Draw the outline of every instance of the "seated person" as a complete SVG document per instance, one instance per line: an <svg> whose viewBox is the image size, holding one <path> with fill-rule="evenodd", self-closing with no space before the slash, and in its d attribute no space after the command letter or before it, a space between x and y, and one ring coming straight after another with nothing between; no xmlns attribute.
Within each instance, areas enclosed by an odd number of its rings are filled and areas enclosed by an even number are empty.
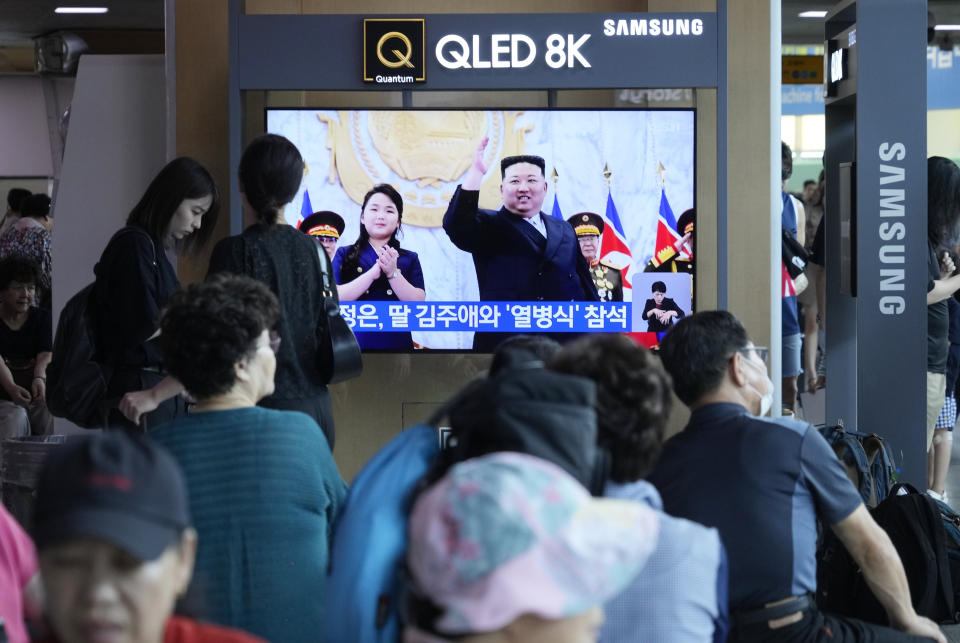
<svg viewBox="0 0 960 643"><path fill-rule="evenodd" d="M173 614L175 601L187 588L192 573L198 535L191 526L185 483L181 472L169 454L144 437L115 431L74 437L51 453L39 481L33 526L45 599L45 616L52 633L45 643L84 643L104 641L122 641L132 643L191 643L200 641L222 643L262 643L261 639L233 630L202 624Z"/></svg>
<svg viewBox="0 0 960 643"><path fill-rule="evenodd" d="M1 632L6 633L6 643L27 643L29 640L24 620L25 616L38 617L42 609L42 598L36 553L33 543L21 526L2 504L0 504L0 589L0 621L3 625Z"/></svg>
<svg viewBox="0 0 960 643"><path fill-rule="evenodd" d="M833 641L917 641L913 634L946 643L936 624L914 612L904 568L886 532L870 516L836 455L812 425L798 420L764 418L773 398L773 385L765 366L766 348L754 346L738 318L723 310L698 313L680 322L663 340L659 351L678 396L693 412L686 428L666 442L660 460L647 479L661 492L665 512L717 528L729 556L729 601L732 625L729 641L820 641L828 631ZM861 569L866 582L886 611L892 626L906 635L878 625L819 612L812 598L816 590L817 521L830 526Z"/></svg>
<svg viewBox="0 0 960 643"><path fill-rule="evenodd" d="M670 329L677 320L684 317L684 313L672 298L665 298L666 286L663 281L655 281L651 287L653 298L646 300L642 315L643 319L648 321L648 332L664 332Z"/></svg>
<svg viewBox="0 0 960 643"><path fill-rule="evenodd" d="M647 563L627 589L605 604L607 619L600 634L603 642L666 641L673 643L725 641L729 623L727 616L727 570L725 553L717 530L663 513L660 496L655 487L643 479L659 457L665 428L672 405L671 381L654 355L623 335L599 334L582 338L565 346L548 364L554 370L591 379L597 386L597 443L610 457L609 479L603 496L636 501L658 512L661 524L656 547Z"/></svg>
<svg viewBox="0 0 960 643"><path fill-rule="evenodd" d="M413 505L409 522L409 543L406 559L411 578L404 642L504 643L510 641L565 643L595 641L603 616L602 604L628 584L645 563L655 543L659 522L657 514L638 503L607 499L593 499L583 487L556 465L522 453L496 453L455 464L444 477L421 493Z"/></svg>
<svg viewBox="0 0 960 643"><path fill-rule="evenodd" d="M261 408L256 403L273 392L277 349L282 338L271 332L279 316L278 300L264 283L245 277L220 272L203 283L190 285L172 296L160 322L164 365L197 401L189 413L149 432L152 438L170 449L185 473L200 541L196 564L199 593L206 599L211 621L247 630L273 642L315 641L321 629L331 524L347 491L323 433L315 421L304 413Z"/></svg>
<svg viewBox="0 0 960 643"><path fill-rule="evenodd" d="M46 369L52 358L52 339L50 314L35 306L35 295L40 276L36 263L14 256L0 261L0 372L0 418L0 437L16 437L29 434L48 435L53 432L53 419L46 406ZM19 408L25 409L30 431L24 431L22 426L24 414Z"/></svg>

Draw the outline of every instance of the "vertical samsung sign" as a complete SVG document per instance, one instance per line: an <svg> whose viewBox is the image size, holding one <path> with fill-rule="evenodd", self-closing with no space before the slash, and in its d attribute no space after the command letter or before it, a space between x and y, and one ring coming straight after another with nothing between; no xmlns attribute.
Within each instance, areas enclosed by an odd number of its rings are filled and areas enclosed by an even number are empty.
<svg viewBox="0 0 960 643"><path fill-rule="evenodd" d="M879 260L879 309L882 315L902 315L906 309L906 260L907 254L905 241L907 233L905 214L907 172L904 161L907 157L907 145L900 141L884 141L878 146L877 159L879 164L878 199L879 203L877 231L879 236L878 256Z"/></svg>

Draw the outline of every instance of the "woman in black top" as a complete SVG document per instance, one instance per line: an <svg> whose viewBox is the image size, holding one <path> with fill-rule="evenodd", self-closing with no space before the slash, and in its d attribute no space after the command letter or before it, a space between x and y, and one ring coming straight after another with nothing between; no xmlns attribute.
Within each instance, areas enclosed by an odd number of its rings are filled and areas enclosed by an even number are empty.
<svg viewBox="0 0 960 643"><path fill-rule="evenodd" d="M114 368L107 394L108 400L118 400L117 408L109 410L108 426L132 429L145 429L171 419L184 411L181 384L163 371L161 352L157 339L159 316L170 295L180 287L166 250L177 246L189 250L202 245L214 230L219 209L219 191L210 173L194 159L182 157L169 162L153 180L127 219L127 226L116 233L108 244L95 268L96 280L92 295L99 359Z"/></svg>
<svg viewBox="0 0 960 643"><path fill-rule="evenodd" d="M53 419L46 407L46 369L51 359L52 338L49 313L41 310L34 303L38 285L41 280L40 271L34 262L17 257L0 261L0 358L0 398L24 408L29 421L30 433L34 435L47 435L53 433ZM12 427L0 425L0 437L17 437L9 434ZM8 408L0 414L6 421Z"/></svg>
<svg viewBox="0 0 960 643"><path fill-rule="evenodd" d="M322 427L332 451L335 437L332 405L326 385L330 378L329 365L321 365L318 357L325 326L320 325L323 299L318 260L330 261L325 253L318 253L314 241L283 221L282 210L296 195L303 176L304 162L296 146L281 135L265 134L253 140L243 153L238 172L245 221L252 223L241 234L221 240L212 251L208 275L223 271L250 276L268 285L279 300L281 313L276 329L282 339L278 350L274 393L259 402L261 406L283 410L298 410L312 417Z"/></svg>

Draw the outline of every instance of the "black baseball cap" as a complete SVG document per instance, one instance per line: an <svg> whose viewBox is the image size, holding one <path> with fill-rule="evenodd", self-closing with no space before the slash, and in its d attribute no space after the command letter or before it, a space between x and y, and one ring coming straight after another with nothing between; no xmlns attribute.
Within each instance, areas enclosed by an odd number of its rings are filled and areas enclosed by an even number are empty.
<svg viewBox="0 0 960 643"><path fill-rule="evenodd" d="M130 435L122 431L108 431L97 435L72 437L49 454L38 483L33 533L38 550L75 538L93 538L111 543L143 561L155 559L180 537L184 529L191 524L186 486L182 472L172 456L145 436Z"/></svg>

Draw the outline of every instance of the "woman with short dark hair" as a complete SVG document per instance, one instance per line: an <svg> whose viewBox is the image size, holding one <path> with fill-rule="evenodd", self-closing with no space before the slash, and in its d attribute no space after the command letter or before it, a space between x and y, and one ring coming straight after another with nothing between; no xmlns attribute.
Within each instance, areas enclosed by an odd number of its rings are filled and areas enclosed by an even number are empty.
<svg viewBox="0 0 960 643"><path fill-rule="evenodd" d="M27 435L45 435L53 433L53 419L46 406L46 370L52 358L52 339L50 315L35 305L35 293L40 280L39 271L34 263L18 257L0 260L0 399L0 438Z"/></svg>
<svg viewBox="0 0 960 643"><path fill-rule="evenodd" d="M174 269L167 257L167 250L172 248L197 249L207 240L215 227L220 205L219 191L211 174L199 162L183 156L170 162L157 174L129 215L126 226L112 237L95 268L96 280L91 297L100 360L114 369L107 393L107 400L119 399L118 407L109 411L107 426L143 430L183 413L182 385L164 371L159 344L156 339L160 312L169 298L180 286Z"/></svg>
<svg viewBox="0 0 960 643"><path fill-rule="evenodd" d="M322 622L324 587L332 522L347 492L322 431L312 419L301 413L261 408L256 403L273 392L278 348L287 340L274 330L281 314L277 299L264 283L245 277L220 273L173 295L162 318L160 339L167 368L196 400L189 414L153 430L149 435L172 452L184 470L199 541L195 576L213 622L245 629L271 641L315 641Z"/></svg>
<svg viewBox="0 0 960 643"><path fill-rule="evenodd" d="M282 216L283 209L297 194L304 171L304 162L296 146L284 137L267 133L254 139L243 152L238 172L245 221L251 223L241 234L223 239L214 247L207 273L227 272L249 276L266 284L278 299L281 312L277 329L284 339L277 356L276 391L259 402L264 407L305 412L320 425L328 439L331 450L334 444L334 422L330 397L326 385L331 375L331 364L321 364L320 354L327 331L323 313L323 295L318 260L329 261L325 253L318 253L313 240L285 222Z"/></svg>

